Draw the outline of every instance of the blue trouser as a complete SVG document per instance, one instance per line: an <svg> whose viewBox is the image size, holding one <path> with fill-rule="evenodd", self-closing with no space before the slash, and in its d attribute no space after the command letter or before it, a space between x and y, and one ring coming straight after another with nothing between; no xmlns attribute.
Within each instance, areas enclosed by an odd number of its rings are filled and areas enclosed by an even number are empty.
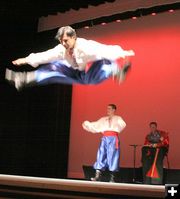
<svg viewBox="0 0 180 199"><path fill-rule="evenodd" d="M81 84L97 84L109 78L112 74L112 72L117 66L115 63L110 61L106 59L101 60L95 61L87 72L83 71L76 70L71 67L66 66L62 61L57 61L53 62L43 65L40 67L35 71L35 82L38 84L60 83L68 84L72 84L76 83Z"/></svg>
<svg viewBox="0 0 180 199"><path fill-rule="evenodd" d="M99 170L103 170L108 169L110 171L114 171L114 172L119 170L120 151L120 147L116 148L116 139L118 139L114 136L103 136L101 140L101 141L97 154L97 158L96 163L95 161L93 168Z"/></svg>

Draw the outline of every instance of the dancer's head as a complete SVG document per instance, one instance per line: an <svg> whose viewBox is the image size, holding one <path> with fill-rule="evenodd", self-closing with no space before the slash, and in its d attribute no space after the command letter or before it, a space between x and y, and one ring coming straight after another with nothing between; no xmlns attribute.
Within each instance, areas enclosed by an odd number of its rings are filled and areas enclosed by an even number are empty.
<svg viewBox="0 0 180 199"><path fill-rule="evenodd" d="M68 26L64 26L64 27L59 28L57 33L55 37L66 49L70 49L74 48L74 46L76 41L77 35L76 37L76 32L72 27Z"/></svg>
<svg viewBox="0 0 180 199"><path fill-rule="evenodd" d="M110 116L114 115L116 110L117 109L115 104L108 104L107 109L107 115Z"/></svg>

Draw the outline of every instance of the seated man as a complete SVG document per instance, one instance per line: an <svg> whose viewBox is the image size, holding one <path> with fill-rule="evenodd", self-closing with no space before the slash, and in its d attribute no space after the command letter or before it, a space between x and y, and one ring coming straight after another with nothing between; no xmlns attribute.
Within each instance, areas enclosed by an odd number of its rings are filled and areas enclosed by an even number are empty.
<svg viewBox="0 0 180 199"><path fill-rule="evenodd" d="M156 122L152 122L148 125L150 125L150 128L151 132L146 136L144 145L142 148L142 158L143 178L143 182L146 184L163 184L163 160L164 158L167 154L169 146L169 140L168 133L165 132L157 129L157 124Z"/></svg>

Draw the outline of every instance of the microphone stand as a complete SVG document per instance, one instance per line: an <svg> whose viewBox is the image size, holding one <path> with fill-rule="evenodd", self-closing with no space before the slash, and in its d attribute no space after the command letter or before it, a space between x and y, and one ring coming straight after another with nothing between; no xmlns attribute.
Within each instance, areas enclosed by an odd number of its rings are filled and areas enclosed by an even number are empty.
<svg viewBox="0 0 180 199"><path fill-rule="evenodd" d="M138 146L142 146L143 145L132 144L128 146L132 146L134 150L133 151L133 180L132 178L133 183L139 183L141 182L137 182L136 179L136 171L135 173L136 165L136 149Z"/></svg>

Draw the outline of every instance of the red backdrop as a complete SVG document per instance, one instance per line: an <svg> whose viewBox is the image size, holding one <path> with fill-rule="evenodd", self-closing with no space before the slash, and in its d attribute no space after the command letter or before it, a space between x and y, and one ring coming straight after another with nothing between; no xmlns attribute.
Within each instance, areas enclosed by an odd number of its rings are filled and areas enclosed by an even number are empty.
<svg viewBox="0 0 180 199"><path fill-rule="evenodd" d="M180 81L180 26L179 22L180 16L180 10L173 13L162 13L155 16L145 16L135 20L131 19L119 23L115 22L103 26L101 25L88 29L82 29L78 31L79 37L96 40L108 44L118 44L125 49L133 49L137 55L132 59L133 65L132 69L124 83L119 85L110 80L96 86L83 86L77 85L73 87L72 111L71 122L71 129L69 155L69 160L68 177L77 178L83 177L82 165L93 165L96 158L96 154L100 140L101 135L89 133L83 130L81 125L84 120L95 121L106 114L106 106L110 103L115 103L118 108L117 113L123 117L127 124L125 130L120 134L121 146L121 154L120 167L133 167L133 149L128 145L133 144L143 145L145 136L149 131L149 121L157 121L159 129L161 129L169 132L170 140L170 145L169 158L171 168L180 168L179 143L180 138L179 129L180 124L179 120L180 116L180 110L179 106L180 98L180 93L179 89ZM137 167L141 166L141 147L137 147Z"/></svg>

